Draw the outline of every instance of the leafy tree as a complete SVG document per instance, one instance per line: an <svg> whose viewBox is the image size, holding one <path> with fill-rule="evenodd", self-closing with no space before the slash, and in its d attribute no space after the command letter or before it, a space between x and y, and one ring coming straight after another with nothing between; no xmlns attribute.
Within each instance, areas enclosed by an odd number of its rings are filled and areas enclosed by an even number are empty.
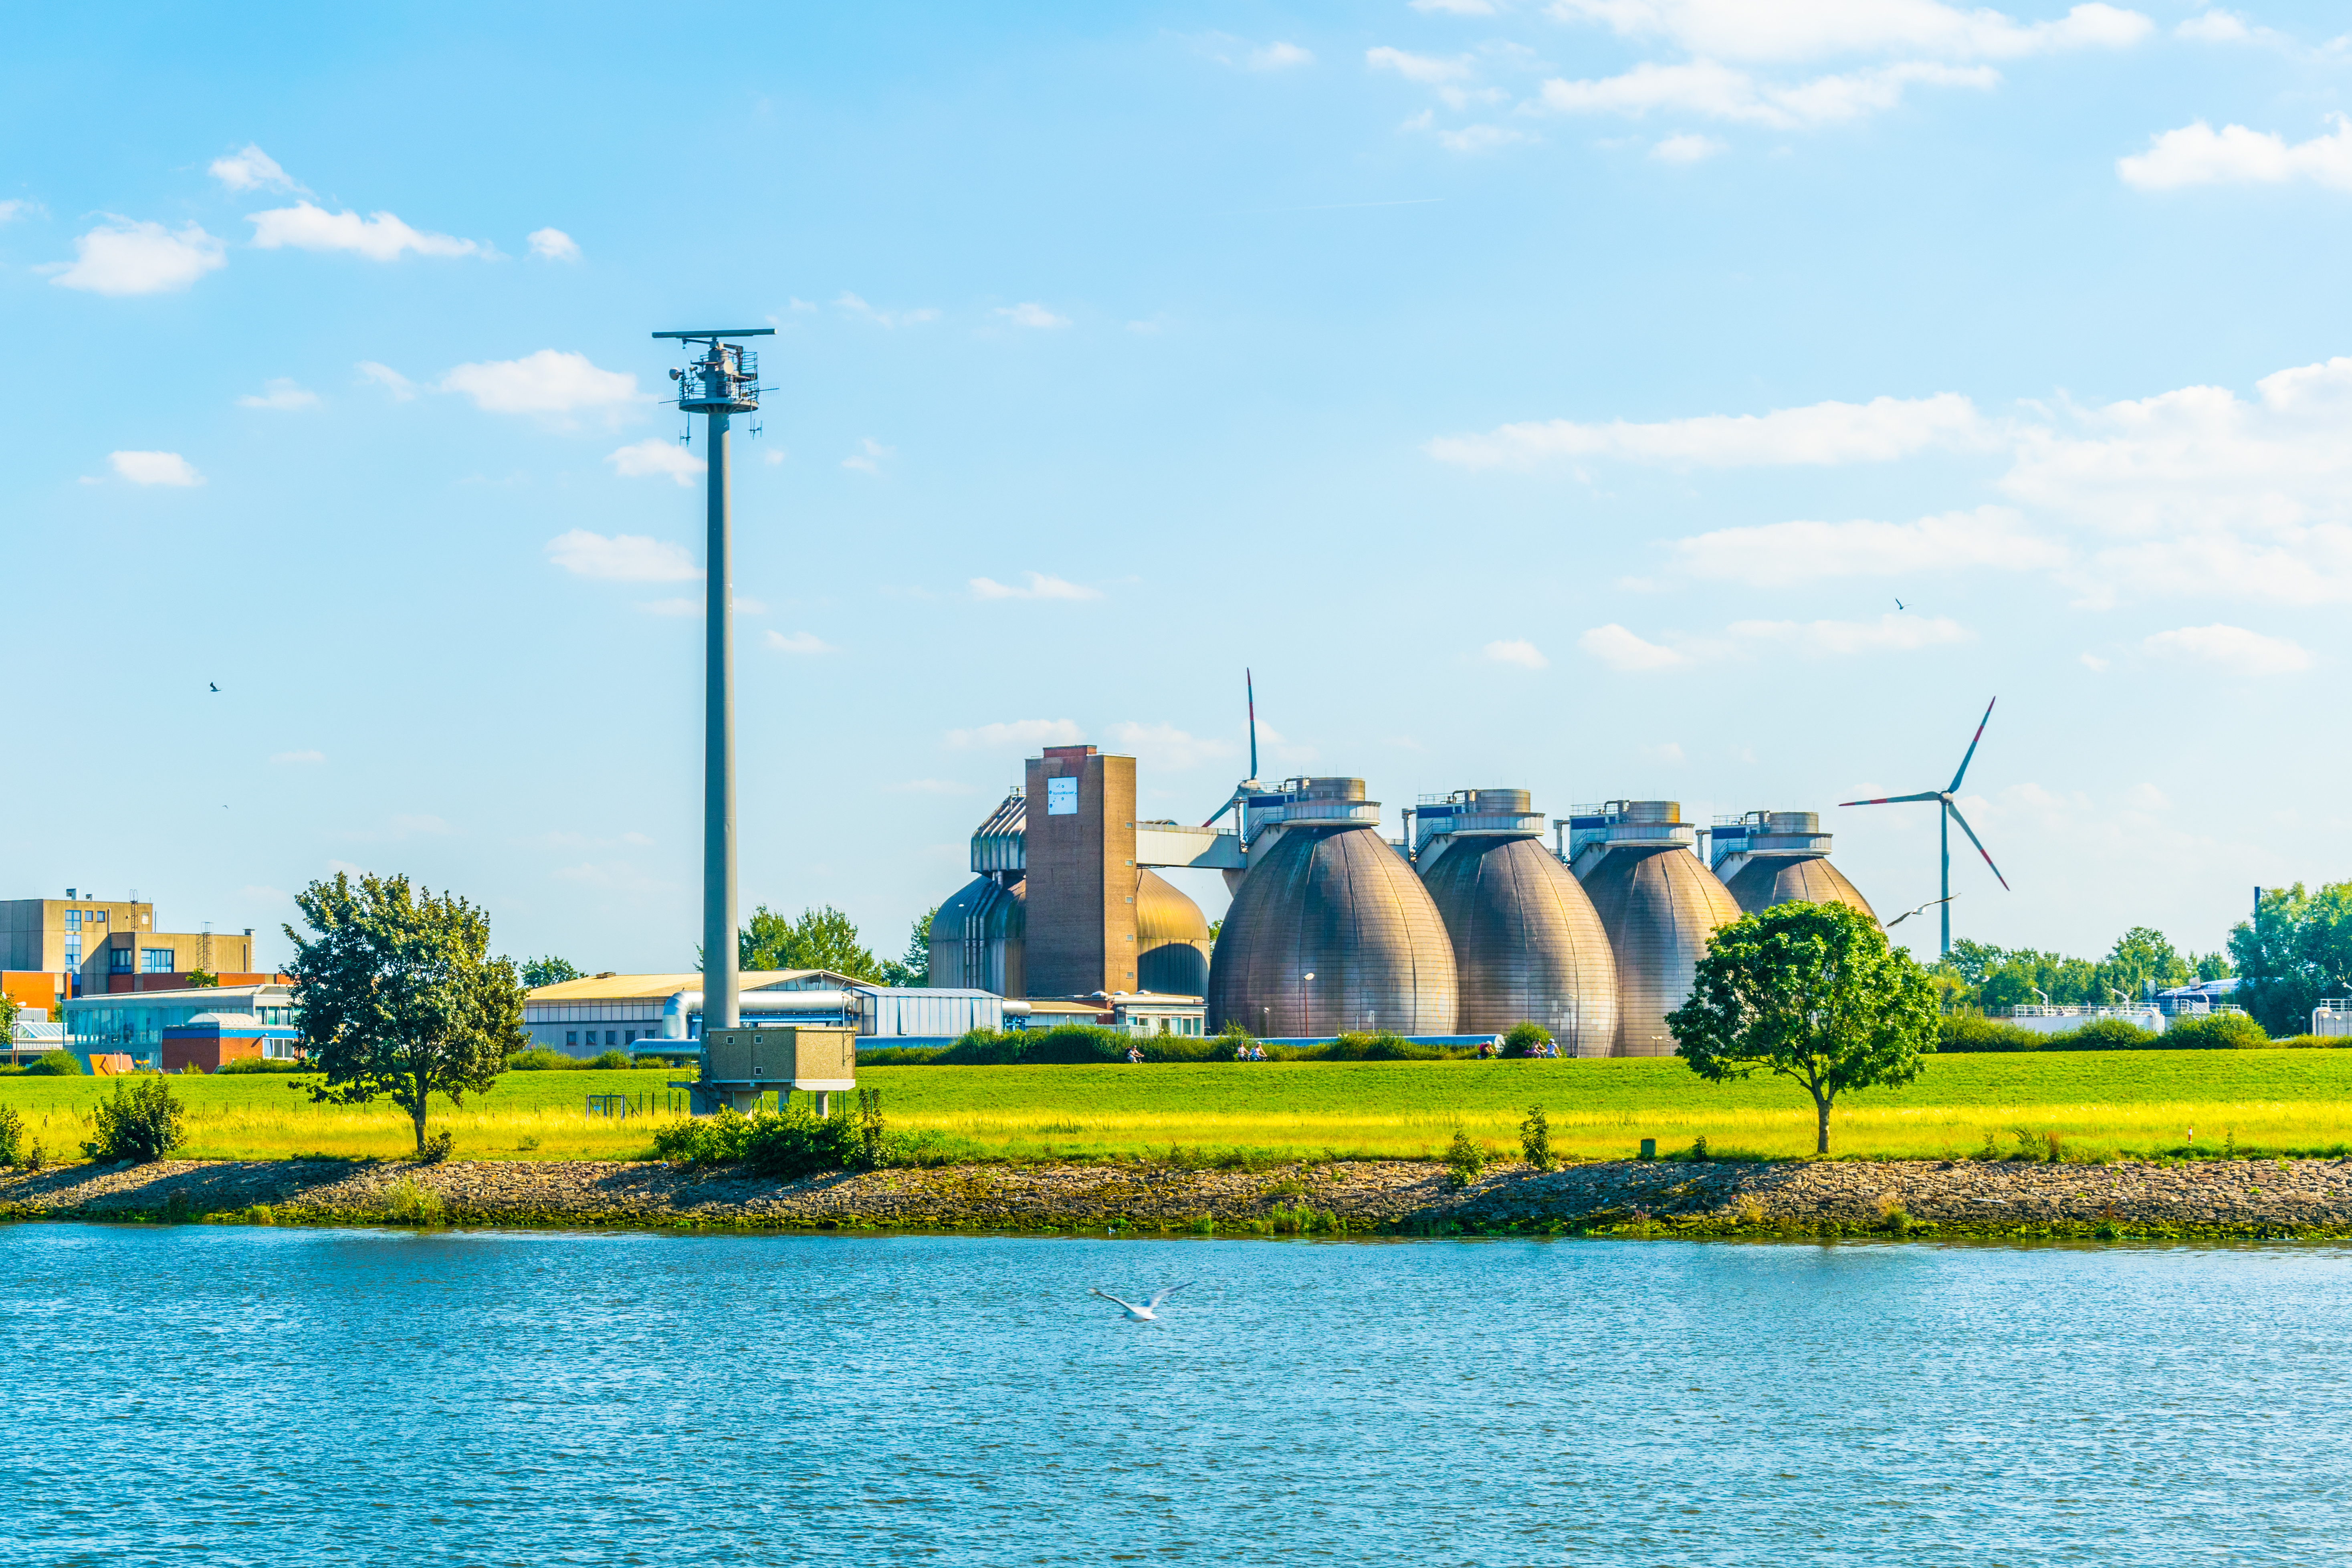
<svg viewBox="0 0 2352 1568"><path fill-rule="evenodd" d="M96 1161L130 1161L140 1163L160 1162L184 1139L185 1112L162 1075L141 1075L134 1079L116 1079L110 1100L100 1100L92 1106L94 1134L82 1146L85 1155Z"/></svg>
<svg viewBox="0 0 2352 1568"><path fill-rule="evenodd" d="M2299 882L2285 889L2266 889L2251 921L2241 921L2229 934L2228 950L2241 983L2236 1000L2273 1036L2297 1035L2308 1027L2308 1016L2321 998L2352 994L2352 881L2326 885L2310 893Z"/></svg>
<svg viewBox="0 0 2352 1568"><path fill-rule="evenodd" d="M1834 1097L1844 1090L1910 1082L1937 1042L1937 1024L1934 988L1921 967L1901 948L1891 949L1875 921L1843 904L1790 902L1744 918L1716 931L1687 1003L1666 1016L1680 1055L1694 1071L1714 1082L1748 1078L1759 1068L1799 1082L1813 1099L1817 1113L1817 1154L1829 1152L1829 1121Z"/></svg>
<svg viewBox="0 0 2352 1568"><path fill-rule="evenodd" d="M884 961L882 967L885 983L893 987L921 987L929 985L929 948L931 926L939 906L935 906L912 921L908 948L902 959Z"/></svg>
<svg viewBox="0 0 2352 1568"><path fill-rule="evenodd" d="M15 1026L21 1005L13 998L0 992L0 1042L13 1042Z"/></svg>
<svg viewBox="0 0 2352 1568"><path fill-rule="evenodd" d="M2095 999L2102 1004L2114 999L2112 993L2120 992L2126 998L2138 1000L2152 989L2186 984L2192 974L2189 967L2162 933L2147 927L2133 927L2117 939L2106 959L2097 966L2096 982L2104 994Z"/></svg>
<svg viewBox="0 0 2352 1568"><path fill-rule="evenodd" d="M568 961L559 956L550 955L525 960L520 966L520 982L527 990L583 978L583 973Z"/></svg>
<svg viewBox="0 0 2352 1568"><path fill-rule="evenodd" d="M1552 1036L1543 1026L1530 1021L1523 1021L1511 1028L1504 1037L1503 1055L1512 1058L1525 1058L1534 1055L1537 1048L1552 1044Z"/></svg>
<svg viewBox="0 0 2352 1568"><path fill-rule="evenodd" d="M357 1104L385 1097L411 1115L420 1155L432 1153L425 1132L430 1097L441 1092L461 1106L464 1092L488 1092L509 1055L530 1044L521 1024L523 994L511 959L487 957L489 929L487 914L459 897L412 887L407 878L338 875L331 881L315 881L296 898L314 937L285 929L297 952L289 970L308 1059L325 1075L311 1095L320 1103Z"/></svg>
<svg viewBox="0 0 2352 1568"><path fill-rule="evenodd" d="M188 988L205 988L218 987L221 982L218 973L199 968L186 973L186 984Z"/></svg>
<svg viewBox="0 0 2352 1568"><path fill-rule="evenodd" d="M832 906L805 910L797 920L788 920L761 903L739 934L739 968L745 971L813 969L827 970L866 980L883 979L883 967L863 945L857 929L846 915Z"/></svg>

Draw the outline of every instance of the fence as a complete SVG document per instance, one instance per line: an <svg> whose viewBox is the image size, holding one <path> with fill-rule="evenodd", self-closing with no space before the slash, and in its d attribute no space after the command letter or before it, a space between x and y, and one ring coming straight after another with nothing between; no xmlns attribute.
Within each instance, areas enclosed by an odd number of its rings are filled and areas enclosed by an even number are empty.
<svg viewBox="0 0 2352 1568"><path fill-rule="evenodd" d="M685 1115L688 1109L687 1093L676 1090L646 1090L637 1094L593 1094L585 1096L584 1115L589 1118L622 1119L652 1115Z"/></svg>

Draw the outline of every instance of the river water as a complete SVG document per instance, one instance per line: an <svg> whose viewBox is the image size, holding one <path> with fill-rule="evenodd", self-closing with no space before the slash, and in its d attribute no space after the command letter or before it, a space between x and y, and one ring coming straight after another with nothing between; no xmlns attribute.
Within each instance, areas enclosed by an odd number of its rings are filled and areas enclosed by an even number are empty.
<svg viewBox="0 0 2352 1568"><path fill-rule="evenodd" d="M58 1564L974 1563L2313 1563L2344 1558L2352 1507L2352 1252L2336 1247L2099 1247L1597 1241L1351 1243L477 1233L22 1225L0 1228L1 1428L10 1469L4 1561ZM1088 1287L1134 1297L1184 1280L1157 1325L1130 1322Z"/></svg>

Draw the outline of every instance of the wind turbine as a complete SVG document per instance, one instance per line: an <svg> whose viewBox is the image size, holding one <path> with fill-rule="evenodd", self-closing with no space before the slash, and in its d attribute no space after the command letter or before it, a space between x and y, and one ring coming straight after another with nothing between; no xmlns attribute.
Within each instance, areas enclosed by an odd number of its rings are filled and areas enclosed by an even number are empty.
<svg viewBox="0 0 2352 1568"><path fill-rule="evenodd" d="M1258 759L1257 738L1255 719L1254 679L1251 671L1245 668L1245 696L1247 706L1249 752L1249 773L1226 802L1222 805L1202 826L1207 827L1239 805L1244 795L1257 785ZM1243 826L1237 815L1236 827Z"/></svg>
<svg viewBox="0 0 2352 1568"><path fill-rule="evenodd" d="M1951 944L1949 902L1951 899L1948 830L1949 824L1957 821L2006 891L2009 885L1958 808L1955 798L1997 701L1997 697L1989 706L1949 785L1945 790L1840 803L1843 806L1934 801L1939 803L1939 847L1941 879L1941 954L1948 955Z"/></svg>

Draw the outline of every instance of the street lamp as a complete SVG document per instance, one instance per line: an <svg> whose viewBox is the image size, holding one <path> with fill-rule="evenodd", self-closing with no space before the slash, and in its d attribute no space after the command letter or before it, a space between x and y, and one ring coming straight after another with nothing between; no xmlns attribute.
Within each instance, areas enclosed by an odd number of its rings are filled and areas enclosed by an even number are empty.
<svg viewBox="0 0 2352 1568"><path fill-rule="evenodd" d="M1301 983L1302 997L1303 1034L1308 1037L1312 1037L1311 1019L1311 998L1307 984L1315 979L1314 972L1307 972L1303 974Z"/></svg>

